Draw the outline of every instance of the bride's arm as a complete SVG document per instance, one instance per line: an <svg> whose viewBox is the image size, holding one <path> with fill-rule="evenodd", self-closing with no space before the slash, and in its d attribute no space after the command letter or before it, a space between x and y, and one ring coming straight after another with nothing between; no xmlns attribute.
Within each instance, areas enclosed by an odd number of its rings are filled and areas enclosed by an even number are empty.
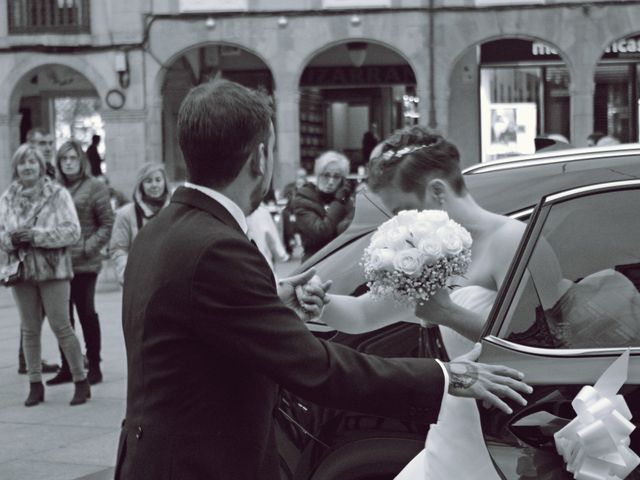
<svg viewBox="0 0 640 480"><path fill-rule="evenodd" d="M405 307L396 305L391 301L375 299L367 293L358 297L328 294L330 302L325 306L321 320L339 331L352 334L362 333L378 329L388 325L402 321L418 323L418 320L411 310Z"/></svg>
<svg viewBox="0 0 640 480"><path fill-rule="evenodd" d="M447 288L442 288L427 301L423 305L417 304L415 311L415 315L420 318L429 323L447 326L460 334L473 341L477 341L480 337L486 320L485 316L455 304L450 298Z"/></svg>

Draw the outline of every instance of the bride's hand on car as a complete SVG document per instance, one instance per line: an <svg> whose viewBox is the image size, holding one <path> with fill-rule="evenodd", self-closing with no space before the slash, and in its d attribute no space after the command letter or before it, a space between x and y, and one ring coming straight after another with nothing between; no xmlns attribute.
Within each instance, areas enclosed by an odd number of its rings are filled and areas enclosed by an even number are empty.
<svg viewBox="0 0 640 480"><path fill-rule="evenodd" d="M533 390L530 386L523 382L524 375L520 372L505 366L484 364L476 362L481 352L481 346L478 342L473 350L445 364L449 377L449 386L448 393L455 396L473 398L482 401L485 406L493 406L508 414L512 414L512 409L505 401L512 401L524 405L528 404L522 394L530 394Z"/></svg>

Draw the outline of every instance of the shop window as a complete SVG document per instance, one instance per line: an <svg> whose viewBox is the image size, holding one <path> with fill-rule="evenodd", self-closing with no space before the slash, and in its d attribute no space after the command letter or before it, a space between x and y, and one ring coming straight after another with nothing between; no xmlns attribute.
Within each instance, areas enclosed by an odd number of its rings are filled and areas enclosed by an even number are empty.
<svg viewBox="0 0 640 480"><path fill-rule="evenodd" d="M55 129L56 148L71 138L78 140L82 145L85 150L91 143L91 139L92 135L96 134L104 138L104 125L99 112L99 98L92 96L59 96L52 99L53 112ZM103 158L105 157L104 142L101 142L99 146L99 152Z"/></svg>

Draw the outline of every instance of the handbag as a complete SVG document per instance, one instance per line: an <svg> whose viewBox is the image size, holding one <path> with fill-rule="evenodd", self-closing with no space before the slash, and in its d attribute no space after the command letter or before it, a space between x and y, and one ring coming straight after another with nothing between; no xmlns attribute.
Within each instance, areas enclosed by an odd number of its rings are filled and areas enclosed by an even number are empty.
<svg viewBox="0 0 640 480"><path fill-rule="evenodd" d="M21 250L18 255L18 259L7 264L0 269L0 280L3 286L8 287L16 285L24 280L24 262L23 264L24 257Z"/></svg>

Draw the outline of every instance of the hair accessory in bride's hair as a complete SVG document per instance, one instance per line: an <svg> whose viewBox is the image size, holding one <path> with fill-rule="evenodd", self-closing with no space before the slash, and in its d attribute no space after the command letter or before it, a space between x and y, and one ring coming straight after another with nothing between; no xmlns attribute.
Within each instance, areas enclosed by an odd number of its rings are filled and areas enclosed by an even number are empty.
<svg viewBox="0 0 640 480"><path fill-rule="evenodd" d="M400 159L407 155L415 152L421 149L427 148L433 146L436 142L429 144L414 145L406 146L397 150L391 149L383 153L381 156L385 161L389 161L395 158Z"/></svg>

